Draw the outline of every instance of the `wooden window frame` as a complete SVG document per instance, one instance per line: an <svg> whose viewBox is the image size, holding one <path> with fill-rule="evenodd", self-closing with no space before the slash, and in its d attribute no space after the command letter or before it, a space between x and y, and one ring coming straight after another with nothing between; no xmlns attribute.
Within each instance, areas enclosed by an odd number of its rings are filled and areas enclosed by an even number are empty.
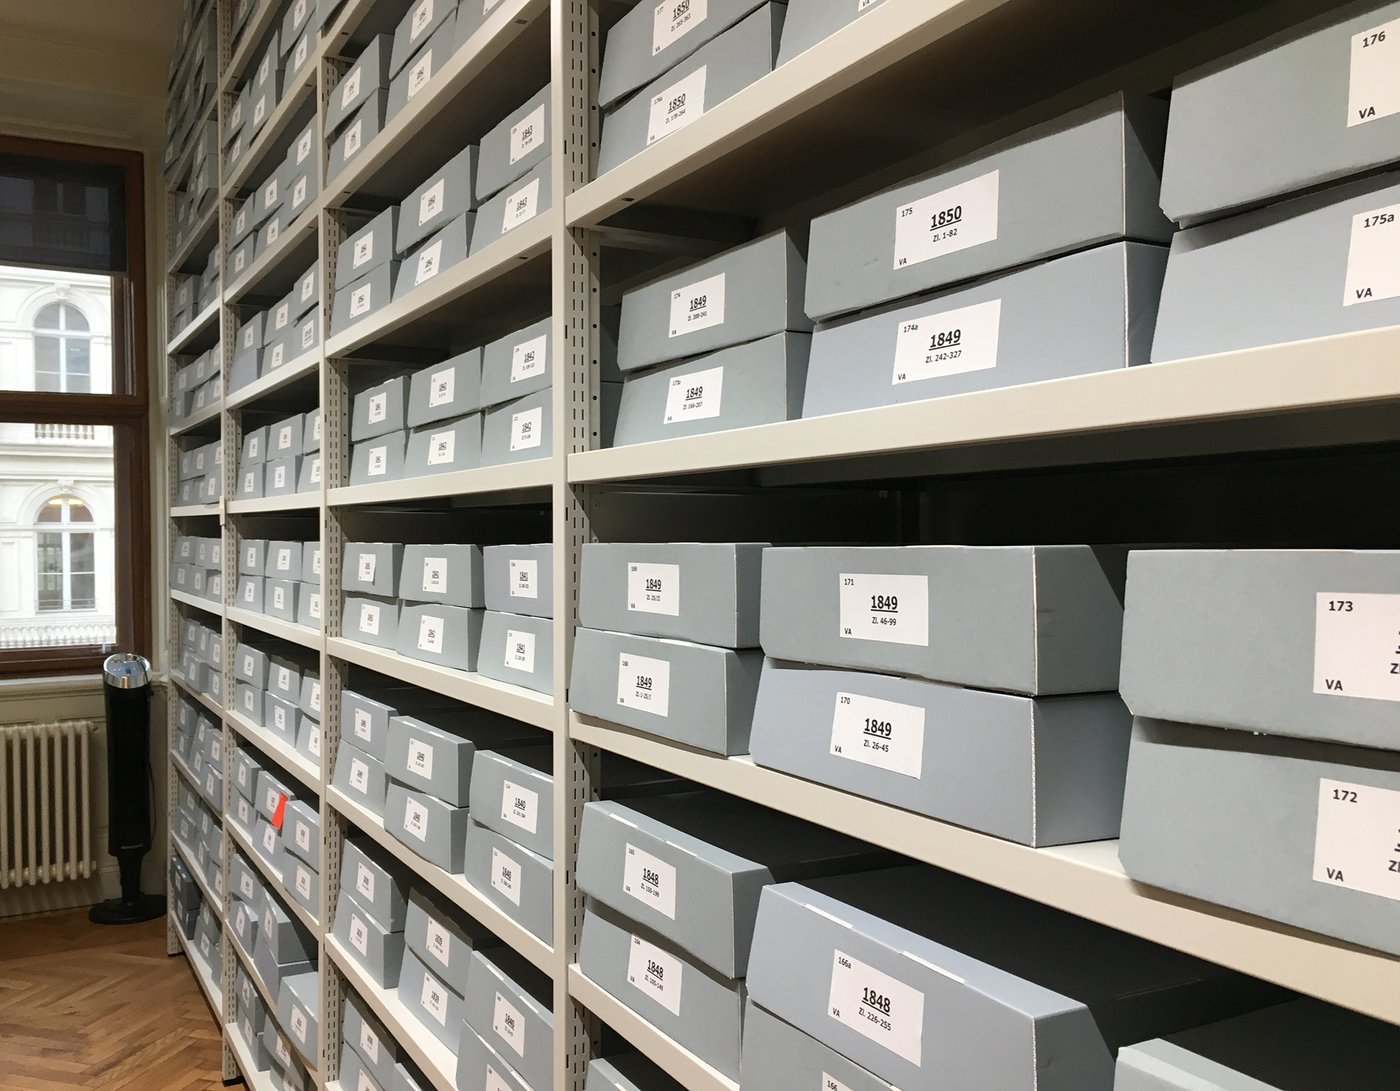
<svg viewBox="0 0 1400 1091"><path fill-rule="evenodd" d="M114 279L112 318L112 394L76 394L22 391L0 391L0 422L110 426L113 436L115 515L115 613L118 620L118 645L151 658L154 654L151 598L154 554L151 497L149 348L144 159L141 152L13 137L0 134L0 152L119 167L123 171L127 247L126 276ZM0 653L0 678L33 677L97 673L104 654L99 644L48 648L8 649Z"/></svg>

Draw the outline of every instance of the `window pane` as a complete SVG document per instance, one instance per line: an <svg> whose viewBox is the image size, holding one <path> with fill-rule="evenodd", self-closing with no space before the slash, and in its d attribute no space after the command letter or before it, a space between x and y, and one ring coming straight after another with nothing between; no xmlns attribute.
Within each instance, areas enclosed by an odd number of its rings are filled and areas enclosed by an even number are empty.
<svg viewBox="0 0 1400 1091"><path fill-rule="evenodd" d="M80 574L76 573L72 576L71 589L71 608L75 611L90 611L96 608L95 576L91 574Z"/></svg>
<svg viewBox="0 0 1400 1091"><path fill-rule="evenodd" d="M56 270L43 270L0 264L0 299L16 300L11 327L6 333L6 366L0 368L0 389L103 394L113 392L113 318L115 278L106 275ZM31 310L32 304L18 301L37 300L40 304ZM26 362L32 357L34 362L32 375Z"/></svg>

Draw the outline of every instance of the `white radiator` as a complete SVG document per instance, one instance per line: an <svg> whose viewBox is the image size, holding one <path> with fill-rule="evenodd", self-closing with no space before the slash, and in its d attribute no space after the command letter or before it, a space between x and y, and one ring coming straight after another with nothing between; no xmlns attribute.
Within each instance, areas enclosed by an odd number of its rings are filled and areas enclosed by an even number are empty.
<svg viewBox="0 0 1400 1091"><path fill-rule="evenodd" d="M91 840L92 789L89 772L90 739L95 725L86 719L56 722L0 725L0 890L92 876L95 869Z"/></svg>

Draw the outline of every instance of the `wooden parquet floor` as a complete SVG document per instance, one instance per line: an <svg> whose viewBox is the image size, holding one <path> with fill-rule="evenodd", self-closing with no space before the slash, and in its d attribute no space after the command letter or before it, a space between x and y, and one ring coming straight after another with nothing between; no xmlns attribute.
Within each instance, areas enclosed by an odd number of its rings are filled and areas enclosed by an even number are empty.
<svg viewBox="0 0 1400 1091"><path fill-rule="evenodd" d="M0 1091L52 1091L77 1088L110 1091L206 1091L220 1087L221 1044L215 1021L186 958L165 956L165 919L134 926L101 927L90 924L82 910L0 923Z"/></svg>

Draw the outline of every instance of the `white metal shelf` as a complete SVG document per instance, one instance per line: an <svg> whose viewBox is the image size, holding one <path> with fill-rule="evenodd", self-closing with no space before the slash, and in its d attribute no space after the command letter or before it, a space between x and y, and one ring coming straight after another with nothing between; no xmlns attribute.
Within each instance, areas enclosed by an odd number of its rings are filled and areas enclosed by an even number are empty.
<svg viewBox="0 0 1400 1091"><path fill-rule="evenodd" d="M189 433L200 426L212 421L217 422L222 409L222 398L216 400L211 404L185 418L174 423L169 428L169 435L173 437Z"/></svg>
<svg viewBox="0 0 1400 1091"><path fill-rule="evenodd" d="M218 517L220 513L220 504L216 502L211 504L178 505L172 506L169 510L170 518Z"/></svg>
<svg viewBox="0 0 1400 1091"><path fill-rule="evenodd" d="M281 5L279 0L259 0L257 7L248 17L242 36L230 57L228 65L219 75L218 86L219 93L229 93L233 91L238 80L249 69L254 58L254 50L268 30L281 15Z"/></svg>
<svg viewBox="0 0 1400 1091"><path fill-rule="evenodd" d="M739 1091L739 1084L715 1069L583 974L578 964L571 964L568 973L569 994L576 1000L620 1034L689 1091Z"/></svg>
<svg viewBox="0 0 1400 1091"><path fill-rule="evenodd" d="M1310 442L1345 442L1348 411L1354 426L1362 414L1385 405L1389 426L1400 439L1400 367L1400 327L1388 328L864 410L569 455L569 480L576 483L595 483L723 470L801 465L804 480L822 477L820 464L942 450L954 456L945 469L988 468L997 445L1018 444L1010 459L1035 465L1038 457L1025 441L1059 439L1085 442L1072 461L1257 449L1271 430L1275 442L1295 447L1303 437L1298 415L1309 411L1343 413L1331 427L1314 429ZM1192 439L1166 433L1164 425L1193 426ZM887 472L888 463L872 461L866 475ZM839 467L839 477L862 476L860 468ZM910 460L902 468L911 473L920 465ZM1351 442L1362 441L1353 426Z"/></svg>
<svg viewBox="0 0 1400 1091"><path fill-rule="evenodd" d="M217 604L181 591L172 588L169 595L172 599L185 605L199 609L216 617L222 617L224 612L222 604Z"/></svg>
<svg viewBox="0 0 1400 1091"><path fill-rule="evenodd" d="M185 694L197 702L218 719L222 720L226 711L206 694L192 686L188 680L173 667L170 672L170 676Z"/></svg>
<svg viewBox="0 0 1400 1091"><path fill-rule="evenodd" d="M261 632L299 645L314 651L320 651L323 640L322 633L317 629L235 607L230 607L227 612L228 619L235 624L253 628Z"/></svg>
<svg viewBox="0 0 1400 1091"><path fill-rule="evenodd" d="M281 231L277 240L266 250L255 258L239 276L224 287L223 298L224 305L233 305L254 294L283 295L288 287L305 271L303 261L315 261L318 218L321 206L320 200L313 200L290 225ZM278 285L269 292L258 292L266 280Z"/></svg>
<svg viewBox="0 0 1400 1091"><path fill-rule="evenodd" d="M535 691L495 681L477 674L422 662L388 650L373 647L340 637L332 637L327 640L327 652L331 656L456 700L521 721L546 731L551 731L556 711L555 698Z"/></svg>
<svg viewBox="0 0 1400 1091"><path fill-rule="evenodd" d="M188 959L193 973L207 1001L218 1019L222 1022L222 994L215 981L212 967L195 945L185 937L177 923L174 929L179 944Z"/></svg>
<svg viewBox="0 0 1400 1091"><path fill-rule="evenodd" d="M398 988L380 989L368 976L334 935L327 935L324 950L396 1042L406 1051L437 1091L458 1091L455 1079L457 1058L447 1046L426 1030L410 1009L399 997Z"/></svg>
<svg viewBox="0 0 1400 1091"><path fill-rule="evenodd" d="M497 493L524 493L549 489L553 478L553 461L550 457L531 460L369 484L338 487L328 490L328 503L332 506L347 506L390 503Z"/></svg>
<svg viewBox="0 0 1400 1091"><path fill-rule="evenodd" d="M429 281L328 338L326 348L327 357L344 356L447 307L466 296L513 273L525 263L549 252L555 220L546 210L476 253L440 272ZM540 294L547 297L547 288Z"/></svg>
<svg viewBox="0 0 1400 1091"><path fill-rule="evenodd" d="M214 908L218 915L222 918L223 914L223 898L216 893L208 883L202 871L197 865L195 851L172 832L171 840L205 898Z"/></svg>
<svg viewBox="0 0 1400 1091"><path fill-rule="evenodd" d="M571 713L571 738L832 829L904 855L1265 980L1392 1022L1400 1024L1400 959L1257 917L1137 884L1127 877L1117 859L1117 840L1045 849L1030 848L757 766L747 757L728 758L672 744L627 728Z"/></svg>
<svg viewBox="0 0 1400 1091"><path fill-rule="evenodd" d="M321 359L321 351L319 346L292 359L280 367L237 389L229 392L225 398L226 409L232 410L246 407L258 400L268 396L305 377L314 377L317 373Z"/></svg>
<svg viewBox="0 0 1400 1091"><path fill-rule="evenodd" d="M554 950L505 914L481 894L463 876L450 873L414 853L385 828L381 819L330 785L326 796L333 807L399 861L546 974L554 977Z"/></svg>
<svg viewBox="0 0 1400 1091"><path fill-rule="evenodd" d="M219 194L224 201L236 199L257 168L266 164L270 151L289 137L289 129L293 119L312 99L316 85L317 55L307 59L302 68L294 77L295 82L291 88L283 90L281 98L259 132L232 170L224 172Z"/></svg>
<svg viewBox="0 0 1400 1091"><path fill-rule="evenodd" d="M274 1082L271 1071L266 1069L260 1070L255 1067L254 1054L250 1045L244 1040L241 1029L236 1022L223 1023L226 1036L235 1055L238 1067L250 1091L276 1091L278 1084Z"/></svg>
<svg viewBox="0 0 1400 1091"><path fill-rule="evenodd" d="M202 335L212 330L214 334L213 341L218 341L217 321L221 304L217 299L202 310L182 329L169 340L166 347L166 353L171 356L184 354L189 351L189 346L199 341Z"/></svg>
<svg viewBox="0 0 1400 1091"><path fill-rule="evenodd" d="M233 729L246 740L278 763L284 771L306 788L318 795L321 791L320 774L315 765L292 746L269 729L257 724L235 709L225 709L225 717Z"/></svg>
<svg viewBox="0 0 1400 1091"><path fill-rule="evenodd" d="M271 866L260 854L241 828L232 823L228 823L229 832L238 847L269 883L273 885L281 903L311 934L319 939L321 935L321 928L317 917L308 912L289 892L283 874Z"/></svg>
<svg viewBox="0 0 1400 1091"><path fill-rule="evenodd" d="M232 500L227 503L227 511L232 514L254 514L305 510L314 512L319 506L321 493L317 492L294 493L294 494L276 497L267 497L243 500Z"/></svg>

